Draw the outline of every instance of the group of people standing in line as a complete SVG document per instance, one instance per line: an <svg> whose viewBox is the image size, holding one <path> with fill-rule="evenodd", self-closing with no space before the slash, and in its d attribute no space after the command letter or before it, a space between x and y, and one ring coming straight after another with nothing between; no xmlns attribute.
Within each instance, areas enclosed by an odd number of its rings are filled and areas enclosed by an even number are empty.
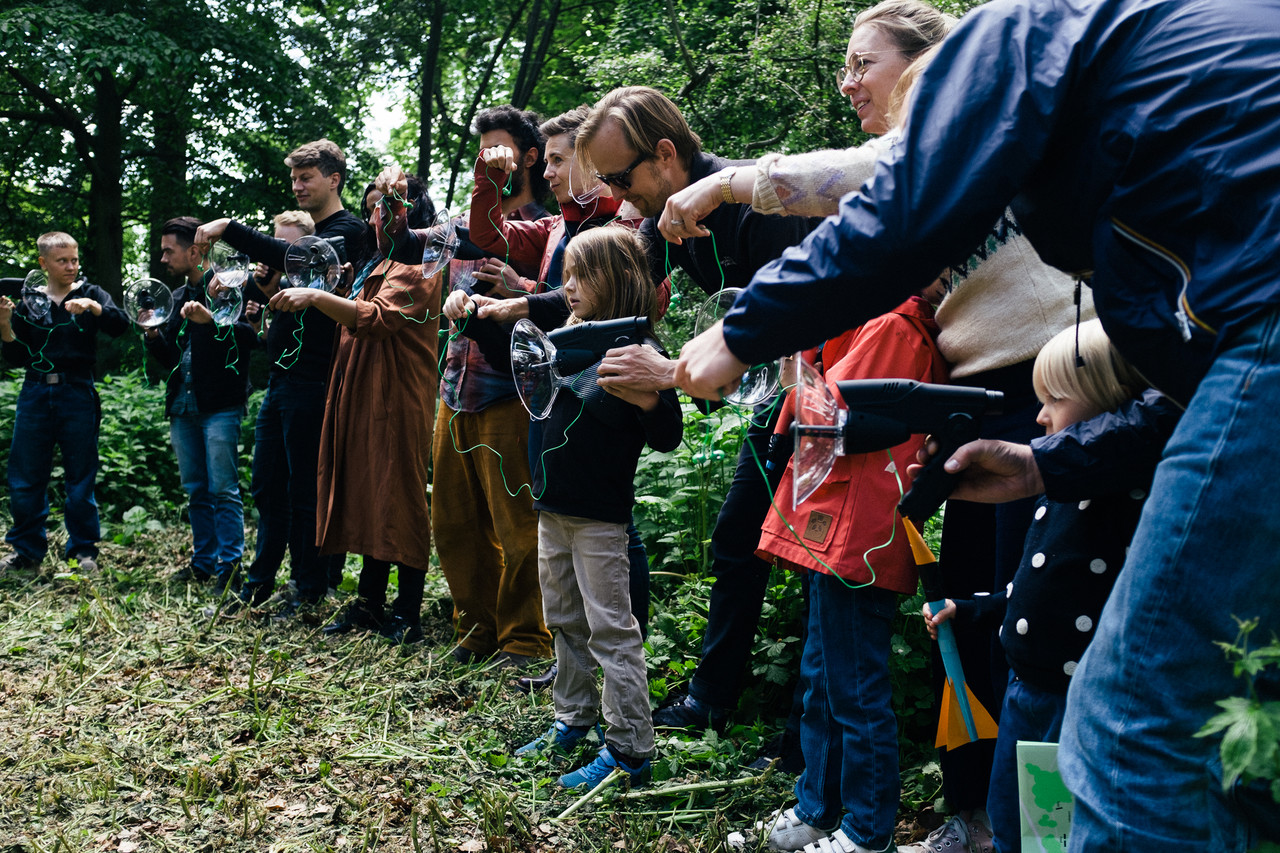
<svg viewBox="0 0 1280 853"><path fill-rule="evenodd" d="M1275 596L1233 601L1174 644L1167 611L1131 580L1156 553L1165 568L1190 563L1156 540L1184 522L1192 554L1208 533L1173 503L1231 477L1197 464L1170 473L1165 442L1184 434L1188 402L1202 431L1241 390L1196 391L1195 369L1240 373L1202 337L1212 320L1237 324L1252 384L1273 364L1246 312L1191 310L1192 264L1116 217L1095 257L1072 243L1095 214L1078 196L1125 192L1123 180L1058 189L1079 221L1043 232L1051 157L1074 131L1031 124L1031 99L1084 108L1098 77L1057 65L1077 52L1137 87L1163 53L1188 47L1141 40L1150 28L1181 33L1180 0L1129 0L1061 9L1051 0L990 3L960 23L921 0L885 0L857 15L837 83L872 141L854 148L731 162L707 153L672 101L651 87L626 87L548 121L506 105L481 112L472 207L458 222L465 250L428 278L417 265L439 228L421 182L392 165L365 189L361 220L341 207L346 158L326 139L298 148L287 158L300 211L278 215L272 237L230 220L173 219L162 227L161 262L183 280L169 323L146 333L148 352L169 371L165 405L193 528L191 575L232 593L231 609L258 609L276 592L278 567L289 550L295 591L276 611L283 619L315 610L352 552L364 558L355 596L323 630L376 632L398 642L415 642L432 537L453 598L457 661L551 669L516 680L522 690L551 687L556 715L546 732L514 751L523 759L563 763L597 730L599 755L558 779L565 788L596 784L617 769L641 785L654 755L654 727L722 728L735 708L770 569L801 569L808 608L795 712L778 747L797 774L794 804L729 837L729 846L818 853L892 851L900 782L888 663L897 596L917 589L916 563L896 508L907 466L930 455L923 436L881 453L845 455L810 499L792 508L791 401L775 396L752 411L735 475L713 532L714 577L702 658L686 689L651 711L643 650L649 603L647 556L632 519L635 468L642 449L672 450L683 437L676 385L711 407L748 365L793 352L833 390L845 379L907 378L1001 390L1005 409L952 462L971 469L945 514L941 548L946 607L923 613L931 634L953 619L970 687L1001 724L997 739L943 751L944 793L955 815L911 851L1017 850L1020 838L1015 762L1017 740L1058 741L1077 808L1071 850L1145 850L1191 837L1239 851L1266 822L1249 785L1224 798L1209 739L1191 738L1232 685L1206 672L1218 695L1167 690L1173 709L1132 701L1136 667L1157 659L1160 679L1187 660L1209 669L1214 640L1235 636L1228 616L1271 618ZM129 322L101 289L75 281L75 241L56 232L38 241L52 308L43 328L10 301L0 301L0 332L7 360L27 367L9 472L13 520L5 569L29 567L44 557L44 495L54 441L86 464L67 466L68 557L96 560L94 333L121 334ZM749 288L726 319L671 360L654 338L603 353L591 381L561 390L545 419L530 420L516 395L508 349L513 323L525 319L544 331L591 320L663 316L675 266L706 294ZM271 379L256 423L252 489L260 517L254 561L241 571L244 526L234 456L248 388L244 366L266 311ZM341 239L353 276L340 292L278 286L288 244L307 233ZM207 245L222 239L261 265L231 326L213 323ZM1189 345L1171 349L1129 310L1137 282L1165 279L1172 268L1182 289L1166 320ZM1258 24L1224 73L1252 81L1260 57L1280 55L1280 32ZM998 125L987 133L960 119L962 80L972 79ZM1135 195L1163 161L1138 132L1135 150ZM1100 126L1135 92L1118 84L1099 101ZM1239 33L1242 22L1199 10L1207 31ZM1038 37L1075 45L1044 58L1029 52ZM1271 92L1262 115L1274 124L1280 97ZM386 606L391 566L398 571L398 597ZM1117 349L1096 314L1124 333ZM1230 162L1255 165L1241 142ZM1195 86L1178 97L1204 104ZM1036 161L1016 140L1035 140Z"/></svg>

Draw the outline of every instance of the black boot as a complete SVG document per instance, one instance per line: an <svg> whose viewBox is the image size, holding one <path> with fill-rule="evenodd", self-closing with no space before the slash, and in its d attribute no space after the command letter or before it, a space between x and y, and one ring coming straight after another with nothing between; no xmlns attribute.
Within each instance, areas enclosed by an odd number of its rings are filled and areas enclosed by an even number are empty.
<svg viewBox="0 0 1280 853"><path fill-rule="evenodd" d="M519 677L516 681L517 689L527 694L536 691L541 691L551 687L558 672L558 665L553 662L550 667L540 675Z"/></svg>
<svg viewBox="0 0 1280 853"><path fill-rule="evenodd" d="M323 633L331 635L343 634L356 630L379 632L387 621L384 606L371 604L367 599L356 598L342 610L336 618L322 629Z"/></svg>

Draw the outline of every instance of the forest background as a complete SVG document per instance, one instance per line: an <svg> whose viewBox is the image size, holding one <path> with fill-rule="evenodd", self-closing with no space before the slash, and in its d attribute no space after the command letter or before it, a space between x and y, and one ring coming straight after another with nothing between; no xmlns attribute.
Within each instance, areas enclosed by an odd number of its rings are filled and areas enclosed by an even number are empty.
<svg viewBox="0 0 1280 853"><path fill-rule="evenodd" d="M722 849L724 834L789 801L790 779L743 770L785 718L797 657L798 580L775 571L751 660L751 683L727 733L661 737L650 800L612 799L571 820L555 820L572 798L550 791L546 768L521 767L507 756L551 719L546 697L521 697L493 667L451 667L449 597L438 572L431 572L423 655L359 639L323 644L313 626L227 623L205 614L207 594L171 579L188 548L157 374L148 374L136 334L103 348L100 489L105 538L102 574L90 578L53 556L44 572L0 578L0 848L7 850L401 850ZM35 236L65 230L80 240L83 273L118 297L123 283L144 276L166 279L158 260L158 226L172 216L234 217L259 229L294 202L283 157L302 142L327 136L348 154L347 207L356 210L363 186L390 161L424 177L438 207L466 210L477 141L469 128L478 110L505 102L553 116L621 85L650 84L673 97L708 150L731 159L854 145L864 138L835 82L854 15L874 0L3 0L0 4L0 277L36 269ZM689 679L706 616L710 532L737 454L744 416L727 408L710 417L690 413L684 446L670 454L645 454L637 477L637 520L650 552L655 591L647 651L652 697L658 702ZM941 783L931 745L936 716L926 674L929 652L916 597L902 600L891 661L903 759L902 842L935 824ZM1248 778L1280 779L1280 708L1264 708L1254 699L1223 703L1224 764ZM673 352L687 337L699 301L678 278L662 337ZM1247 650L1247 624L1226 655L1247 680L1280 661L1280 642ZM20 371L0 375L0 467L7 462ZM245 420L242 481L247 486L258 390ZM980 0L935 0L958 16ZM7 516L7 496L0 482L0 516Z"/></svg>
<svg viewBox="0 0 1280 853"><path fill-rule="evenodd" d="M282 158L300 142L327 136L348 153L347 207L355 211L364 185L389 161L425 177L437 206L466 210L477 141L469 128L478 110L506 102L550 117L622 85L651 84L673 97L709 151L731 158L855 145L865 137L835 83L853 18L871 0L408 0L307 2L196 0L9 0L0 14L0 276L22 276L36 266L35 235L61 229L80 239L84 275L119 296L123 283L144 276L167 280L158 262L158 226L173 215L230 216L265 230L272 214L295 206ZM105 538L103 575L86 579L60 560L38 578L6 577L0 602L7 748L0 749L0 842L8 849L203 849L206 842L242 849L306 849L458 847L716 849L726 832L786 801L790 782L784 775L745 787L691 791L653 806L615 804L574 825L545 822L568 804L545 791L545 773L507 763L509 748L547 725L546 699L521 700L493 669L442 670L437 655L450 644L447 591L434 571L426 616L431 653L415 657L352 640L323 652L312 627L282 632L207 619L199 591L169 580L188 546L156 372L147 373L137 335L125 335L101 353L103 417L100 486ZM654 701L683 686L696 660L707 602L710 530L732 473L744 417L728 409L710 417L693 415L679 451L646 455L639 470L637 519L650 550L655 592L647 657ZM752 683L727 736L672 737L661 742L657 786L753 778L742 770L785 718L798 654L798 580L776 572L751 660ZM907 599L894 636L894 682L904 750L904 837L928 830L914 819L934 806L940 784L931 748L934 719L918 599ZM701 300L678 280L663 338L678 350ZM6 461L20 371L0 379L0 464ZM258 391L245 421L242 483L247 486ZM975 1L940 3L959 15Z"/></svg>
<svg viewBox="0 0 1280 853"><path fill-rule="evenodd" d="M271 215L294 205L282 157L298 143L327 136L347 151L350 175L344 194L350 209L381 166L393 160L427 179L437 206L465 209L477 144L470 127L478 110L505 102L551 117L623 84L661 88L677 102L709 151L731 158L854 145L862 138L847 101L835 89L854 13L873 4L868 0L325 0L319 2L194 0L8 0L0 14L0 275L19 275L35 266L34 236L46 230L66 230L81 240L83 269L89 280L118 294L121 281L144 274L164 278L158 263L158 227L173 215L228 216L265 228ZM944 0L942 5L959 14L974 0Z"/></svg>

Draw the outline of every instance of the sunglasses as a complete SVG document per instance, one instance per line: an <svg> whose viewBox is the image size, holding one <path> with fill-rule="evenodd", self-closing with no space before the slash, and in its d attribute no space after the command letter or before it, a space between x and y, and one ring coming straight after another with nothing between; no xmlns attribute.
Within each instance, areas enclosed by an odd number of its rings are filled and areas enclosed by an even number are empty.
<svg viewBox="0 0 1280 853"><path fill-rule="evenodd" d="M631 188L632 183L629 177L630 173L642 163L653 156L652 154L641 154L625 169L616 173L607 175L596 173L596 178L603 184L615 187L625 192Z"/></svg>

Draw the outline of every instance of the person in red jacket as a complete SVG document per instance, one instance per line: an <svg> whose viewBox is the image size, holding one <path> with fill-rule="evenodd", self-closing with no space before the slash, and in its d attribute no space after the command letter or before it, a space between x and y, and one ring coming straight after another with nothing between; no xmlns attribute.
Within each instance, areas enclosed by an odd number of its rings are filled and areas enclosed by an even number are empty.
<svg viewBox="0 0 1280 853"><path fill-rule="evenodd" d="M510 298L470 297L455 290L454 300L471 298L478 310L478 316L506 323L527 317L543 329L554 329L569 319L568 305L561 293L565 252L570 240L582 231L615 221L637 229L641 222L633 208L623 209L621 198L613 198L593 174L587 174L575 161L574 133L590 113L590 107L583 105L544 122L539 128L546 138L544 175L560 207L560 215L525 221L503 217L499 190L516 164L515 152L503 145L485 148L477 159L470 228L471 241L483 249L506 259L511 264L491 261L477 277L494 285L504 297L519 291L530 295ZM634 523L628 524L631 607L643 634L647 634L649 599L649 559ZM518 677L516 686L524 692L549 687L556 673L556 664L542 674ZM519 280L509 264L539 267L538 282ZM665 279L657 286L658 317L665 313L670 293L670 279Z"/></svg>
<svg viewBox="0 0 1280 853"><path fill-rule="evenodd" d="M767 835L769 849L797 850L831 837L831 848L862 853L891 849L899 795L897 728L892 706L888 659L898 594L914 594L917 584L916 564L896 509L902 487L899 473L923 445L920 435L888 451L840 456L824 482L804 503L793 509L794 462L788 464L762 532L758 555L786 567L811 570L808 633L800 667L806 688L800 739L806 767L795 783L796 805L763 819L748 833L730 835L730 846L745 846L748 836ZM927 300L936 285L890 312L825 343L819 353L826 379L838 398L835 382L848 379L903 378L935 383L947 380L947 366L937 349L933 306Z"/></svg>

